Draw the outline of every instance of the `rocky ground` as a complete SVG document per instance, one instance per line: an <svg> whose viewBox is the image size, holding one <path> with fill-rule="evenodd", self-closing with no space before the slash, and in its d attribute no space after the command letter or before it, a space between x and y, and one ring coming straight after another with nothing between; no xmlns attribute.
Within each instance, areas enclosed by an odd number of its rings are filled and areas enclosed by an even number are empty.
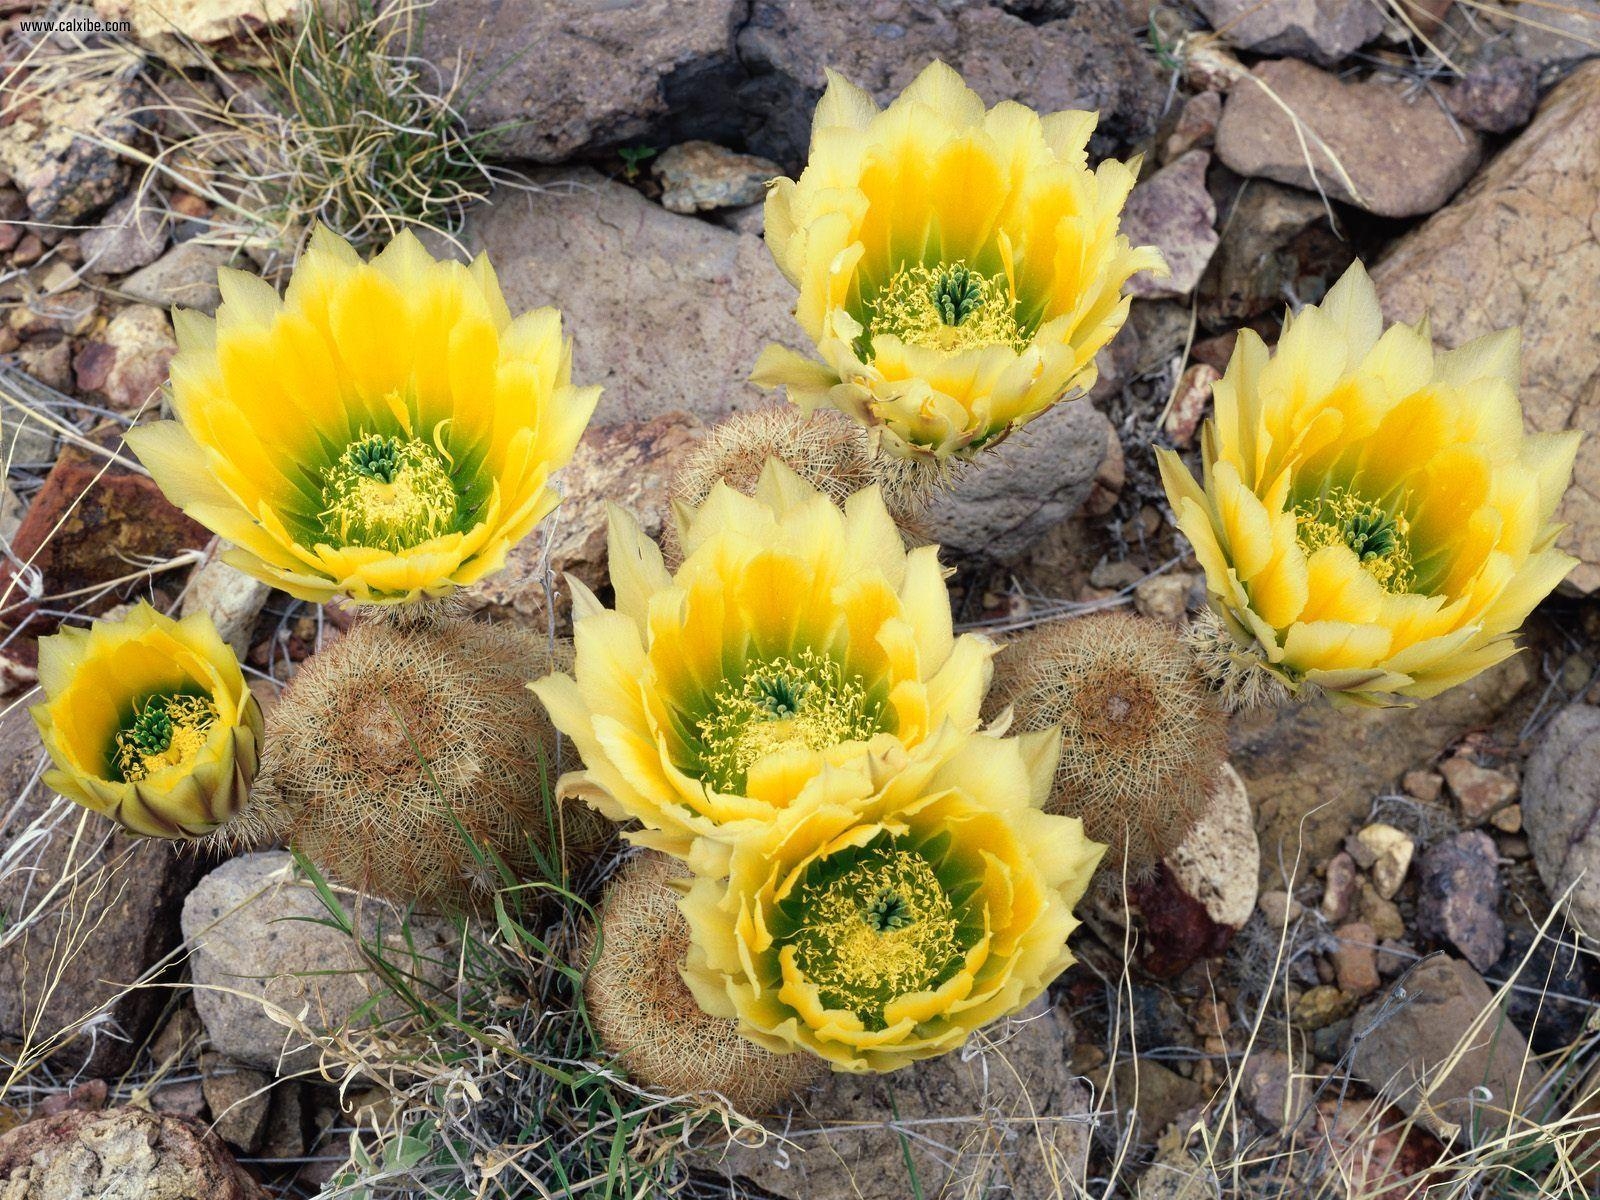
<svg viewBox="0 0 1600 1200"><path fill-rule="evenodd" d="M1430 318L1444 345L1520 322L1527 421L1542 431L1600 424L1600 6L1592 0L1192 0L695 0L589 5L448 0L430 11L415 50L442 81L467 73L454 103L499 165L455 232L493 257L513 309L554 302L576 336L575 378L606 387L554 520L468 597L485 614L546 629L545 561L604 591L603 502L623 503L659 533L673 466L720 416L767 401L742 379L768 341L799 345L790 290L760 242L762 181L803 165L810 111L831 66L886 100L934 56L954 64L987 99L1100 110L1095 155L1144 155L1125 226L1166 253L1173 277L1135 283L1139 298L1088 402L1062 406L968 474L933 514L963 624L996 633L1113 604L1176 622L1202 601L1201 578L1156 483L1152 445L1191 448L1239 328L1274 337L1285 307L1315 301L1356 256L1370 264L1391 319ZM1351 715L1315 706L1239 719L1216 813L1154 878L1090 904L1076 966L1044 1007L989 1050L882 1080L837 1079L790 1117L788 1146L696 1153L697 1188L763 1197L903 1196L909 1158L927 1194L1112 1195L1318 1194L1413 1195L1391 1181L1507 1148L1495 1133L1579 1110L1600 1008L1600 971L1582 931L1600 931L1600 691L1593 686L1600 636L1600 444L1589 438L1561 514L1578 570L1533 619L1520 657L1417 710ZM142 595L168 610L208 609L242 655L263 704L347 619L244 580L120 449L121 432L160 407L176 305L214 311L219 264L273 273L290 243L253 228L227 179L246 170L172 108L173 95L255 94L208 55L260 60L259 1L171 2L183 39L142 0L99 0L50 12L134 20L132 38L25 35L18 24L47 6L0 0L0 539L0 1133L0 1198L313 1195L335 1172L373 1094L322 1076L300 1033L372 1020L382 989L340 932L301 920L324 911L280 851L223 860L113 835L47 794L27 705L39 635ZM420 923L413 934L446 959L453 930ZM882 1124L890 1103L922 1133L908 1142ZM394 914L365 912L368 938L394 937ZM1227 1148L1197 1151L1195 1126L1226 1130Z"/></svg>

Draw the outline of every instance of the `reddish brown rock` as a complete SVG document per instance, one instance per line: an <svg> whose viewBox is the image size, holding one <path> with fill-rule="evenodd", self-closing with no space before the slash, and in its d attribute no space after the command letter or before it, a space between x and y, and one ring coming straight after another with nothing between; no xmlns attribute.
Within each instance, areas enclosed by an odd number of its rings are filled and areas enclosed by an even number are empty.
<svg viewBox="0 0 1600 1200"><path fill-rule="evenodd" d="M1376 989L1381 984L1377 968L1377 940L1373 926L1364 922L1353 922L1337 929L1333 934L1339 943L1332 956L1338 988L1349 995L1364 997Z"/></svg>
<svg viewBox="0 0 1600 1200"><path fill-rule="evenodd" d="M1471 825L1481 824L1493 814L1513 801L1520 791L1517 781L1506 773L1481 766L1465 755L1457 755L1441 763L1440 771L1456 800L1464 820Z"/></svg>
<svg viewBox="0 0 1600 1200"><path fill-rule="evenodd" d="M21 1198L78 1197L91 1200L269 1200L268 1194L235 1162L220 1140L201 1121L177 1115L160 1116L129 1105L100 1112L70 1111L32 1121L0 1136L0 1193Z"/></svg>
<svg viewBox="0 0 1600 1200"><path fill-rule="evenodd" d="M78 353L74 366L79 389L102 397L111 408L128 412L159 405L159 390L167 380L169 365L178 348L173 329L165 313L152 305L134 304L116 311L104 329Z"/></svg>
<svg viewBox="0 0 1600 1200"><path fill-rule="evenodd" d="M211 539L210 533L169 503L151 478L71 445L64 450L25 514L11 545L16 559L29 563L41 576L43 598L69 593L80 611L93 615L107 610L127 598L114 587L98 598L87 593L136 570L133 563L165 561L185 549L202 549ZM36 614L27 586L14 586L16 567L12 561L0 565L0 595L7 597L0 609L0 625L15 625L32 615L28 631L36 636L49 631L54 621Z"/></svg>
<svg viewBox="0 0 1600 1200"><path fill-rule="evenodd" d="M1231 88L1216 135L1216 151L1224 163L1242 175L1265 178L1307 189L1319 186L1330 196L1382 216L1401 217L1430 213L1441 207L1470 178L1482 154L1478 134L1460 130L1428 94L1410 95L1400 82L1380 75L1354 83L1291 58L1262 62Z"/></svg>

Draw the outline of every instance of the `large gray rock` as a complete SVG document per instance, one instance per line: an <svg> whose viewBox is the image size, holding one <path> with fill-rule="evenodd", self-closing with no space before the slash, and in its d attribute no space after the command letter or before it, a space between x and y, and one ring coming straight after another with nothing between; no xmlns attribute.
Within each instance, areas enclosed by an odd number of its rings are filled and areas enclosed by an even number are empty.
<svg viewBox="0 0 1600 1200"><path fill-rule="evenodd" d="M1600 940L1600 786L1600 708L1576 704L1556 716L1529 760L1523 779L1522 812L1524 827L1540 875L1553 899L1572 889L1568 918L1593 940Z"/></svg>
<svg viewBox="0 0 1600 1200"><path fill-rule="evenodd" d="M1319 184L1328 195L1384 217L1406 217L1438 210L1472 174L1481 156L1481 140L1474 131L1460 129L1429 95L1410 96L1398 82L1379 76L1352 83L1294 59L1264 61L1232 86L1216 135L1216 152L1227 166L1245 176L1266 178L1308 189Z"/></svg>
<svg viewBox="0 0 1600 1200"><path fill-rule="evenodd" d="M1505 1128L1510 1113L1531 1099L1532 1078L1523 1074L1530 1053L1524 1037L1497 1006L1490 988L1468 964L1441 954L1424 958L1354 1017L1351 1068L1356 1076L1391 1099L1431 1131L1449 1137L1456 1125L1475 1143Z"/></svg>
<svg viewBox="0 0 1600 1200"><path fill-rule="evenodd" d="M84 1068L91 1075L113 1075L127 1068L166 1003L160 987L125 990L177 946L181 898L203 869L201 857L167 843L122 835L108 821L50 793L37 778L48 764L32 722L20 705L0 718L0 947L0 1042L25 1045L29 1057L50 1051L59 1065Z"/></svg>
<svg viewBox="0 0 1600 1200"><path fill-rule="evenodd" d="M1451 943L1478 971L1487 971L1500 959L1505 950L1506 930L1498 911L1501 887L1495 841L1482 830L1468 830L1437 842L1423 853L1418 868L1418 906L1417 929L1423 936Z"/></svg>
<svg viewBox="0 0 1600 1200"><path fill-rule="evenodd" d="M930 508L924 531L929 540L962 557L1008 561L1026 552L1049 530L1075 514L1089 496L1101 465L1111 453L1117 436L1109 420L1086 400L1063 402L1011 435L995 448L984 453L947 489L941 490Z"/></svg>
<svg viewBox="0 0 1600 1200"><path fill-rule="evenodd" d="M576 4L566 0L527 0L511 5L498 0L455 0L432 6L423 14L420 52L441 71L445 87L460 79L454 102L474 128L499 130L494 141L500 154L543 162L561 162L582 150L643 137L662 124L680 93L693 89L699 76L727 69L733 62L735 23L744 6L736 0L629 0Z"/></svg>
<svg viewBox="0 0 1600 1200"><path fill-rule="evenodd" d="M153 262L123 279L118 286L120 293L130 299L161 308L182 307L213 314L222 301L217 282L218 269L231 263L227 250L189 240L174 246Z"/></svg>
<svg viewBox="0 0 1600 1200"><path fill-rule="evenodd" d="M503 187L469 216L463 238L473 250L489 252L513 312L545 305L559 306L574 344L574 380L580 384L605 386L593 423L602 425L645 420L681 409L708 423L760 400L764 394L745 381L762 347L775 341L806 351L810 345L791 315L797 295L760 240L695 219L669 213L631 189L583 168L562 174L538 173L532 193Z"/></svg>
<svg viewBox="0 0 1600 1200"><path fill-rule="evenodd" d="M1284 55L1313 59L1325 65L1333 65L1379 35L1385 27L1383 7L1368 0L1257 0L1196 0L1196 5L1230 45L1262 55Z"/></svg>
<svg viewBox="0 0 1600 1200"><path fill-rule="evenodd" d="M320 1054L289 1022L301 1022L315 1034L338 1031L353 1024L395 1018L401 1009L349 937L323 923L331 915L313 886L295 879L290 854L275 850L232 859L208 874L193 890L183 905L182 930L189 948L195 1005L213 1049L240 1063L285 1075L315 1070ZM367 897L359 903L361 941L380 948L391 963L436 995L452 974L456 938L451 924L443 919L412 915L407 938L398 909ZM373 997L383 998L363 1011Z"/></svg>
<svg viewBox="0 0 1600 1200"><path fill-rule="evenodd" d="M1153 58L1139 49L1122 7L1113 0L1087 0L1052 8L1036 24L986 2L941 3L930 0L878 0L866 8L853 0L756 0L738 38L739 58L751 77L737 89L736 112L748 115L743 130L751 149L794 166L803 159L809 138L812 109L824 85L824 68L832 68L872 93L881 104L889 101L935 58L950 64L990 105L1009 98L1043 111L1086 109L1101 113L1100 133L1091 147L1104 154L1150 135L1162 110L1166 86Z"/></svg>
<svg viewBox="0 0 1600 1200"><path fill-rule="evenodd" d="M905 1162L909 1154L925 1197L1005 1195L1013 1200L1044 1200L1076 1194L1082 1185L1092 1116L1087 1093L1071 1069L1071 1027L1058 1011L1039 1002L1015 1019L987 1030L987 1049L968 1048L885 1075L832 1074L820 1090L800 1099L779 1132L760 1147L733 1145L695 1151L695 1166L749 1181L768 1195L790 1200L852 1197L856 1200L903 1200L914 1193ZM909 1131L903 1135L892 1126L895 1109Z"/></svg>
<svg viewBox="0 0 1600 1200"><path fill-rule="evenodd" d="M1523 332L1521 397L1529 430L1600 429L1600 322L1594 319L1593 303L1600 266L1596 197L1600 192L1600 62L1584 64L1550 94L1531 124L1473 182L1456 201L1400 241L1372 273L1388 319L1414 321L1427 313L1435 340L1452 347L1489 332L1520 325ZM1557 543L1582 560L1568 581L1583 592L1600 588L1600 440L1590 435L1580 443L1574 480L1554 518L1566 526Z"/></svg>
<svg viewBox="0 0 1600 1200"><path fill-rule="evenodd" d="M168 232L158 198L150 190L125 196L110 208L99 225L84 232L79 238L86 271L110 275L119 275L149 264L161 255L168 242Z"/></svg>
<svg viewBox="0 0 1600 1200"><path fill-rule="evenodd" d="M1522 0L1515 9L1516 17L1512 25L1512 42L1519 55L1541 63L1569 62L1600 55L1600 0L1563 0L1558 4L1543 3L1536 0Z"/></svg>

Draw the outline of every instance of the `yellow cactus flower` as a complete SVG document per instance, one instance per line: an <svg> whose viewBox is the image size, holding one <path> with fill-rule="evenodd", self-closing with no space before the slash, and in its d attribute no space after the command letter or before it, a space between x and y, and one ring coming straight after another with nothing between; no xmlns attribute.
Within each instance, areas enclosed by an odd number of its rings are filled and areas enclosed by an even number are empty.
<svg viewBox="0 0 1600 1200"><path fill-rule="evenodd" d="M235 657L203 612L176 621L142 603L120 622L96 621L88 629L68 628L39 641L39 677L46 700L30 709L55 768L43 776L46 786L142 836L177 839L198 838L227 823L244 803L256 774L263 734L262 714Z"/></svg>
<svg viewBox="0 0 1600 1200"><path fill-rule="evenodd" d="M765 239L780 268L800 292L795 316L823 359L820 364L779 346L764 350L752 379L763 386L786 386L791 399L808 410L830 403L880 434L887 449L902 456L970 457L1096 381L1095 354L1120 330L1129 308L1120 288L1137 270L1166 270L1154 247L1133 248L1118 231L1121 209L1135 181L1137 165L1107 161L1091 172L1085 151L1097 114L1072 110L1042 116L1013 101L989 109L949 66L935 61L881 113L868 94L832 72L814 116L809 162L798 181L775 180L765 206Z"/></svg>
<svg viewBox="0 0 1600 1200"><path fill-rule="evenodd" d="M876 487L854 494L841 509L781 464L770 461L752 499L719 482L700 509L679 508L683 565L669 576L657 547L619 509L612 512L609 561L617 608L611 612L574 581L575 678L554 674L532 685L560 731L572 738L586 768L562 779L563 794L581 795L613 820L638 819L644 826L634 839L715 872L724 844L766 824L793 794L793 780L817 773L825 762L889 744L917 745L950 722L963 731L976 728L995 646L976 635L954 636L948 597L935 546L906 551Z"/></svg>
<svg viewBox="0 0 1600 1200"><path fill-rule="evenodd" d="M1160 452L1161 470L1170 503L1204 570L1213 606L1235 644L1229 652L1296 689L1309 683L1344 701L1381 705L1434 696L1515 652L1514 635L1534 605L1555 587L1575 562L1552 545L1559 530L1550 520L1571 477L1578 433L1525 435L1518 395L1519 336L1516 330L1489 335L1450 351L1435 351L1425 323L1385 328L1373 284L1357 263L1323 300L1292 316L1273 354L1251 330L1242 330L1226 374L1214 387L1215 415L1204 430L1202 487L1171 451Z"/></svg>
<svg viewBox="0 0 1600 1200"><path fill-rule="evenodd" d="M1085 837L1080 820L1043 813L1060 741L1053 730L1009 740L945 729L933 743L908 752L898 746L827 768L808 779L790 778L791 798L770 826L733 846L726 881L700 877L681 902L692 933L685 978L708 1014L739 1019L741 1033L775 1052L811 1051L842 1072L886 1071L958 1048L973 1031L1026 1005L1074 960L1066 941L1078 923L1072 913L1106 847Z"/></svg>
<svg viewBox="0 0 1600 1200"><path fill-rule="evenodd" d="M548 476L568 461L595 405L600 389L573 387L560 314L549 307L512 318L491 265L481 256L470 265L434 260L411 233L403 233L368 264L333 233L318 229L281 299L265 281L230 269L218 273L223 300L215 320L187 310L174 313L180 350L171 366L171 404L178 418L130 430L127 440L171 501L234 546L225 557L242 570L305 601L322 602L340 594L360 603L383 604L446 594L503 567L508 550L557 504Z"/></svg>

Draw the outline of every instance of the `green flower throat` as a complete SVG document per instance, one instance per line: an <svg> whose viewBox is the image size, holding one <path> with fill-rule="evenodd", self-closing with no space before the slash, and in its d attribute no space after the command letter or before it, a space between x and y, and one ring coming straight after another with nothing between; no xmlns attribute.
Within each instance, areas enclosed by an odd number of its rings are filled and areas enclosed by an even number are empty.
<svg viewBox="0 0 1600 1200"><path fill-rule="evenodd" d="M334 545L368 547L397 552L460 529L463 505L444 454L427 440L370 434L350 443L325 474L322 487L323 510L320 514L321 533Z"/></svg>
<svg viewBox="0 0 1600 1200"><path fill-rule="evenodd" d="M916 850L885 839L859 852L844 852L814 866L793 896L783 903L795 927L783 940L794 951L796 965L817 987L826 1007L851 1011L871 1030L885 1027L885 1007L898 996L937 988L959 969L967 947L957 903L947 891L929 860Z"/></svg>
<svg viewBox="0 0 1600 1200"><path fill-rule="evenodd" d="M885 706L871 695L864 679L808 647L793 655L752 663L737 677L723 680L712 694L702 716L693 724L698 752L694 773L723 793L737 793L743 790L749 769L764 756L790 749L822 750L848 741L864 741L884 730Z"/></svg>

